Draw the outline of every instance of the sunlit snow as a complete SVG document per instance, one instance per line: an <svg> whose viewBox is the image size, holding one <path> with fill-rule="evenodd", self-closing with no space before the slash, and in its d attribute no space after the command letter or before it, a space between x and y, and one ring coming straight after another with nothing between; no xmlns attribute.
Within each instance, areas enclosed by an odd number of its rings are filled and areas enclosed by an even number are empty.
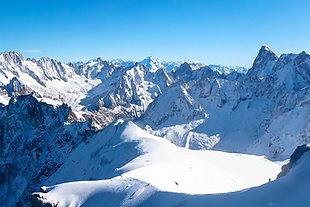
<svg viewBox="0 0 310 207"><path fill-rule="evenodd" d="M280 171L281 165L270 161L263 157L251 155L228 153L216 151L195 151L184 148L178 147L166 140L149 134L131 122L117 123L107 128L89 144L78 147L68 159L70 161L66 163L46 182L52 184L57 184L57 182L68 181L75 177L80 179L87 178L87 174L93 174L95 179L109 175L111 179L106 179L94 181L72 182L45 188L48 193L39 193L39 195L52 202L62 204L66 206L73 205L79 205L88 200L95 194L106 192L124 194L128 195L128 191L135 191L133 198L145 200L155 191L194 194L213 194L224 193L242 190L267 183L269 179L274 180ZM104 165L98 166L93 164L102 162L103 157L106 159ZM122 160L126 160L126 163L122 164ZM105 175L97 172L108 173ZM118 157L118 159L113 159L113 157ZM70 169L74 169L73 173Z"/></svg>

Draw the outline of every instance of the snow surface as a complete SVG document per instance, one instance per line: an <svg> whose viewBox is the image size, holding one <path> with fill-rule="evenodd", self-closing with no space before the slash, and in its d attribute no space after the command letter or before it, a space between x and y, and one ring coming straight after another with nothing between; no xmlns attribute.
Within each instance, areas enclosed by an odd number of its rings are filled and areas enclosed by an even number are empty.
<svg viewBox="0 0 310 207"><path fill-rule="evenodd" d="M232 192L246 189L266 183L270 179L274 180L280 171L281 165L268 160L264 157L251 155L230 153L215 151L195 151L175 146L167 140L149 134L131 122L119 122L107 127L86 145L78 147L70 156L67 161L46 183L52 184L69 182L42 188L47 192L38 194L43 200L67 206L80 206L84 203L87 206L102 204L106 202L117 202L123 206L132 206L146 200L156 192L166 192L191 195L200 194L215 194ZM94 179L97 181L76 181L79 180L90 180ZM106 200L109 193L112 200Z"/></svg>
<svg viewBox="0 0 310 207"><path fill-rule="evenodd" d="M309 207L309 199L310 193L309 189L310 183L309 175L310 171L310 154L309 152L303 156L297 166L290 171L286 176L271 182L269 182L261 186L252 188L237 192L223 194L203 195L195 195L189 196L185 194L180 194L157 191L141 205L150 207L161 206L167 206L198 207L202 206L223 207L229 207L233 206L244 207L266 207L270 206L275 207L293 207L291 206L305 207Z"/></svg>

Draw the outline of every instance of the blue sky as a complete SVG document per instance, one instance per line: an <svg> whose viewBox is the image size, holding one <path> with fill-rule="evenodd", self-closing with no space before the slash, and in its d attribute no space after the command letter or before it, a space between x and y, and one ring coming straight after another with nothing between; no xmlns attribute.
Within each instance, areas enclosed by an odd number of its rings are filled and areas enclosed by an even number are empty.
<svg viewBox="0 0 310 207"><path fill-rule="evenodd" d="M184 59L197 60L209 64L236 65L250 67L261 46L265 44L270 46L277 54L288 53L298 53L302 51L310 52L310 11L310 0L204 0L65 0L20 0L10 1L0 0L0 51L19 51L26 57L40 58L44 55L60 61L86 61L100 56L104 59L122 58L139 61L148 56L152 55L162 60L180 60Z"/></svg>

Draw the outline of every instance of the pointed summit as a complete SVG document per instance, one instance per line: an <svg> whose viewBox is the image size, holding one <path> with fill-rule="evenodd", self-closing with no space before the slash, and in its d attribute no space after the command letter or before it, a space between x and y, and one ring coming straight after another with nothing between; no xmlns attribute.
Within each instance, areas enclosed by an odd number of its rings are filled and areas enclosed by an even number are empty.
<svg viewBox="0 0 310 207"><path fill-rule="evenodd" d="M142 64L152 72L154 72L158 70L159 68L163 68L164 67L161 61L153 56L150 56L140 62Z"/></svg>
<svg viewBox="0 0 310 207"><path fill-rule="evenodd" d="M100 65L107 66L110 64L105 60L104 60L100 57L99 56L96 60L96 62Z"/></svg>
<svg viewBox="0 0 310 207"><path fill-rule="evenodd" d="M260 50L272 51L268 45L262 45L261 49Z"/></svg>
<svg viewBox="0 0 310 207"><path fill-rule="evenodd" d="M102 58L100 57L99 57L95 60L98 60L96 61L100 63L103 62Z"/></svg>
<svg viewBox="0 0 310 207"><path fill-rule="evenodd" d="M269 46L265 45L263 45L260 49L258 54L254 61L252 68L248 71L248 74L252 76L253 75L260 78L265 76L271 73L273 67L279 58L279 56L271 50Z"/></svg>
<svg viewBox="0 0 310 207"><path fill-rule="evenodd" d="M153 56L148 56L148 57L144 59L141 61L140 62L140 63L145 65L148 64L149 64L153 62L159 62L159 60Z"/></svg>
<svg viewBox="0 0 310 207"><path fill-rule="evenodd" d="M269 46L265 45L263 45L260 49L258 55L255 60L259 58L260 57L266 58L267 57L271 60L276 60L280 57L278 55L271 50ZM255 64L255 61L254 62Z"/></svg>
<svg viewBox="0 0 310 207"><path fill-rule="evenodd" d="M23 55L19 53L14 51L9 51L11 52L6 52L0 53L0 61L5 61L11 63L13 63L17 65L22 65L22 63L24 60Z"/></svg>

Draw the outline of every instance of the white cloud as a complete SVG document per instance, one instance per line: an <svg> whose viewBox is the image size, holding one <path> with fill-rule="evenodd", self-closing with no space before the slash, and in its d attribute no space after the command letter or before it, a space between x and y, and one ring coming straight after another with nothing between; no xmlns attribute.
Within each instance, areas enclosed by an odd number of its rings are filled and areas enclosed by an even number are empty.
<svg viewBox="0 0 310 207"><path fill-rule="evenodd" d="M20 51L23 51L21 52L30 53L42 53L43 51L39 49L25 49Z"/></svg>

